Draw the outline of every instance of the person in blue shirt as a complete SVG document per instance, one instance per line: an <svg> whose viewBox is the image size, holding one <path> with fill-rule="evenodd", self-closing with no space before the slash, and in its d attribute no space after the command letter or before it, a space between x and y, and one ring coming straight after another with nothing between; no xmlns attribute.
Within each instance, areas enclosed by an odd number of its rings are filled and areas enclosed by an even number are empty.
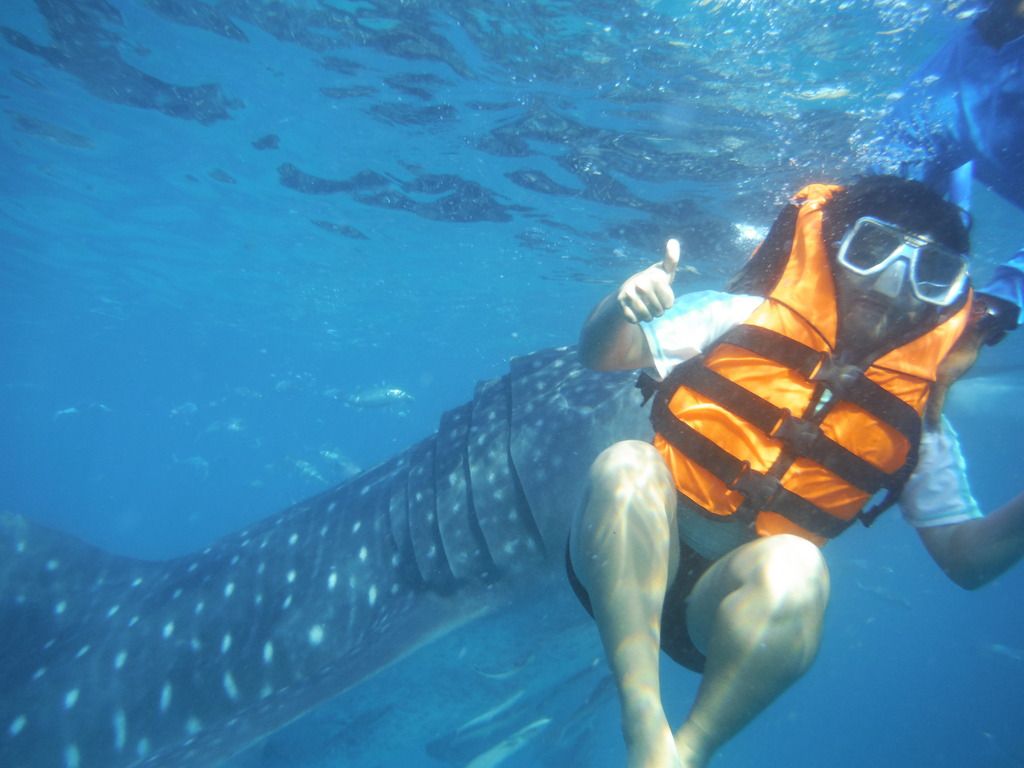
<svg viewBox="0 0 1024 768"><path fill-rule="evenodd" d="M965 210L970 206L970 183L975 178L1024 211L1024 0L994 0L972 23L952 37L914 76L886 118L869 147L869 165L873 173L888 173L923 182ZM979 292L985 322L992 326L989 343L994 343L1020 322L1024 298L1024 247L996 270L991 281Z"/></svg>

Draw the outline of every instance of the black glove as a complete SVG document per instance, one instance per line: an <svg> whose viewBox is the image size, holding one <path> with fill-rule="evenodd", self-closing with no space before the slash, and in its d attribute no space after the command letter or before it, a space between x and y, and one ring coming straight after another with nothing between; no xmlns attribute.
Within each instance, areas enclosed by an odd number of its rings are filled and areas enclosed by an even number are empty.
<svg viewBox="0 0 1024 768"><path fill-rule="evenodd" d="M1008 332L1017 328L1019 309L1015 304L993 295L982 292L975 292L973 300L972 315L972 322L976 330L982 337L983 343L990 346L995 345L1005 337Z"/></svg>

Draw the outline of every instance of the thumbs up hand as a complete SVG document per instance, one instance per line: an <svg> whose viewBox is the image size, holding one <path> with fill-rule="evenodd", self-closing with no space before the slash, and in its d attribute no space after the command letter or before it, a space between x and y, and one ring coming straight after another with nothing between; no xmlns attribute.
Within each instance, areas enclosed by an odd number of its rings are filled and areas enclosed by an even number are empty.
<svg viewBox="0 0 1024 768"><path fill-rule="evenodd" d="M677 239L669 239L666 244L666 252L662 261L628 278L622 285L616 297L625 319L631 323L636 323L650 320L661 315L673 305L675 298L672 285L679 263L680 255L680 245Z"/></svg>

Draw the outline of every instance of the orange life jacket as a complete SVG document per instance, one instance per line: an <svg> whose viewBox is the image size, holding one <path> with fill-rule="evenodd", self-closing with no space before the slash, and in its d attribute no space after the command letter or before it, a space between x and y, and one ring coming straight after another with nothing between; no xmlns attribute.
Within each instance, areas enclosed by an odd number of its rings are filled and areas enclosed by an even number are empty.
<svg viewBox="0 0 1024 768"><path fill-rule="evenodd" d="M893 502L916 463L923 414L939 366L961 334L969 318L970 296L935 326L863 367L841 365L833 359L838 321L834 281L822 233L823 207L839 188L813 184L801 191L792 247L780 278L764 301L745 322L729 330L700 355L677 366L659 387L652 411L656 446L669 466L679 491L711 516L746 520L760 536L791 532L820 544L844 531L860 516L866 520ZM887 491L885 503L865 514L861 510L879 491Z"/></svg>

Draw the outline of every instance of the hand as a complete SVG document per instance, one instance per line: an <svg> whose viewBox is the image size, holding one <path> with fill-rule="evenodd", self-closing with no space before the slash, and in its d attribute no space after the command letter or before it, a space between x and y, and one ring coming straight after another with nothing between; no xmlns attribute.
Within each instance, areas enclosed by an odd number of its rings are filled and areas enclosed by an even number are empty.
<svg viewBox="0 0 1024 768"><path fill-rule="evenodd" d="M926 428L933 430L939 427L941 414L949 388L974 365L984 344L992 342L992 325L988 322L987 301L983 297L973 303L972 316L960 337L940 364L936 372L936 382L927 404L924 416Z"/></svg>
<svg viewBox="0 0 1024 768"><path fill-rule="evenodd" d="M660 316L672 306L675 299L672 284L679 264L680 254L680 245L677 239L669 239L666 244L666 253L662 261L628 278L622 285L616 297L626 320L631 323L639 323Z"/></svg>

